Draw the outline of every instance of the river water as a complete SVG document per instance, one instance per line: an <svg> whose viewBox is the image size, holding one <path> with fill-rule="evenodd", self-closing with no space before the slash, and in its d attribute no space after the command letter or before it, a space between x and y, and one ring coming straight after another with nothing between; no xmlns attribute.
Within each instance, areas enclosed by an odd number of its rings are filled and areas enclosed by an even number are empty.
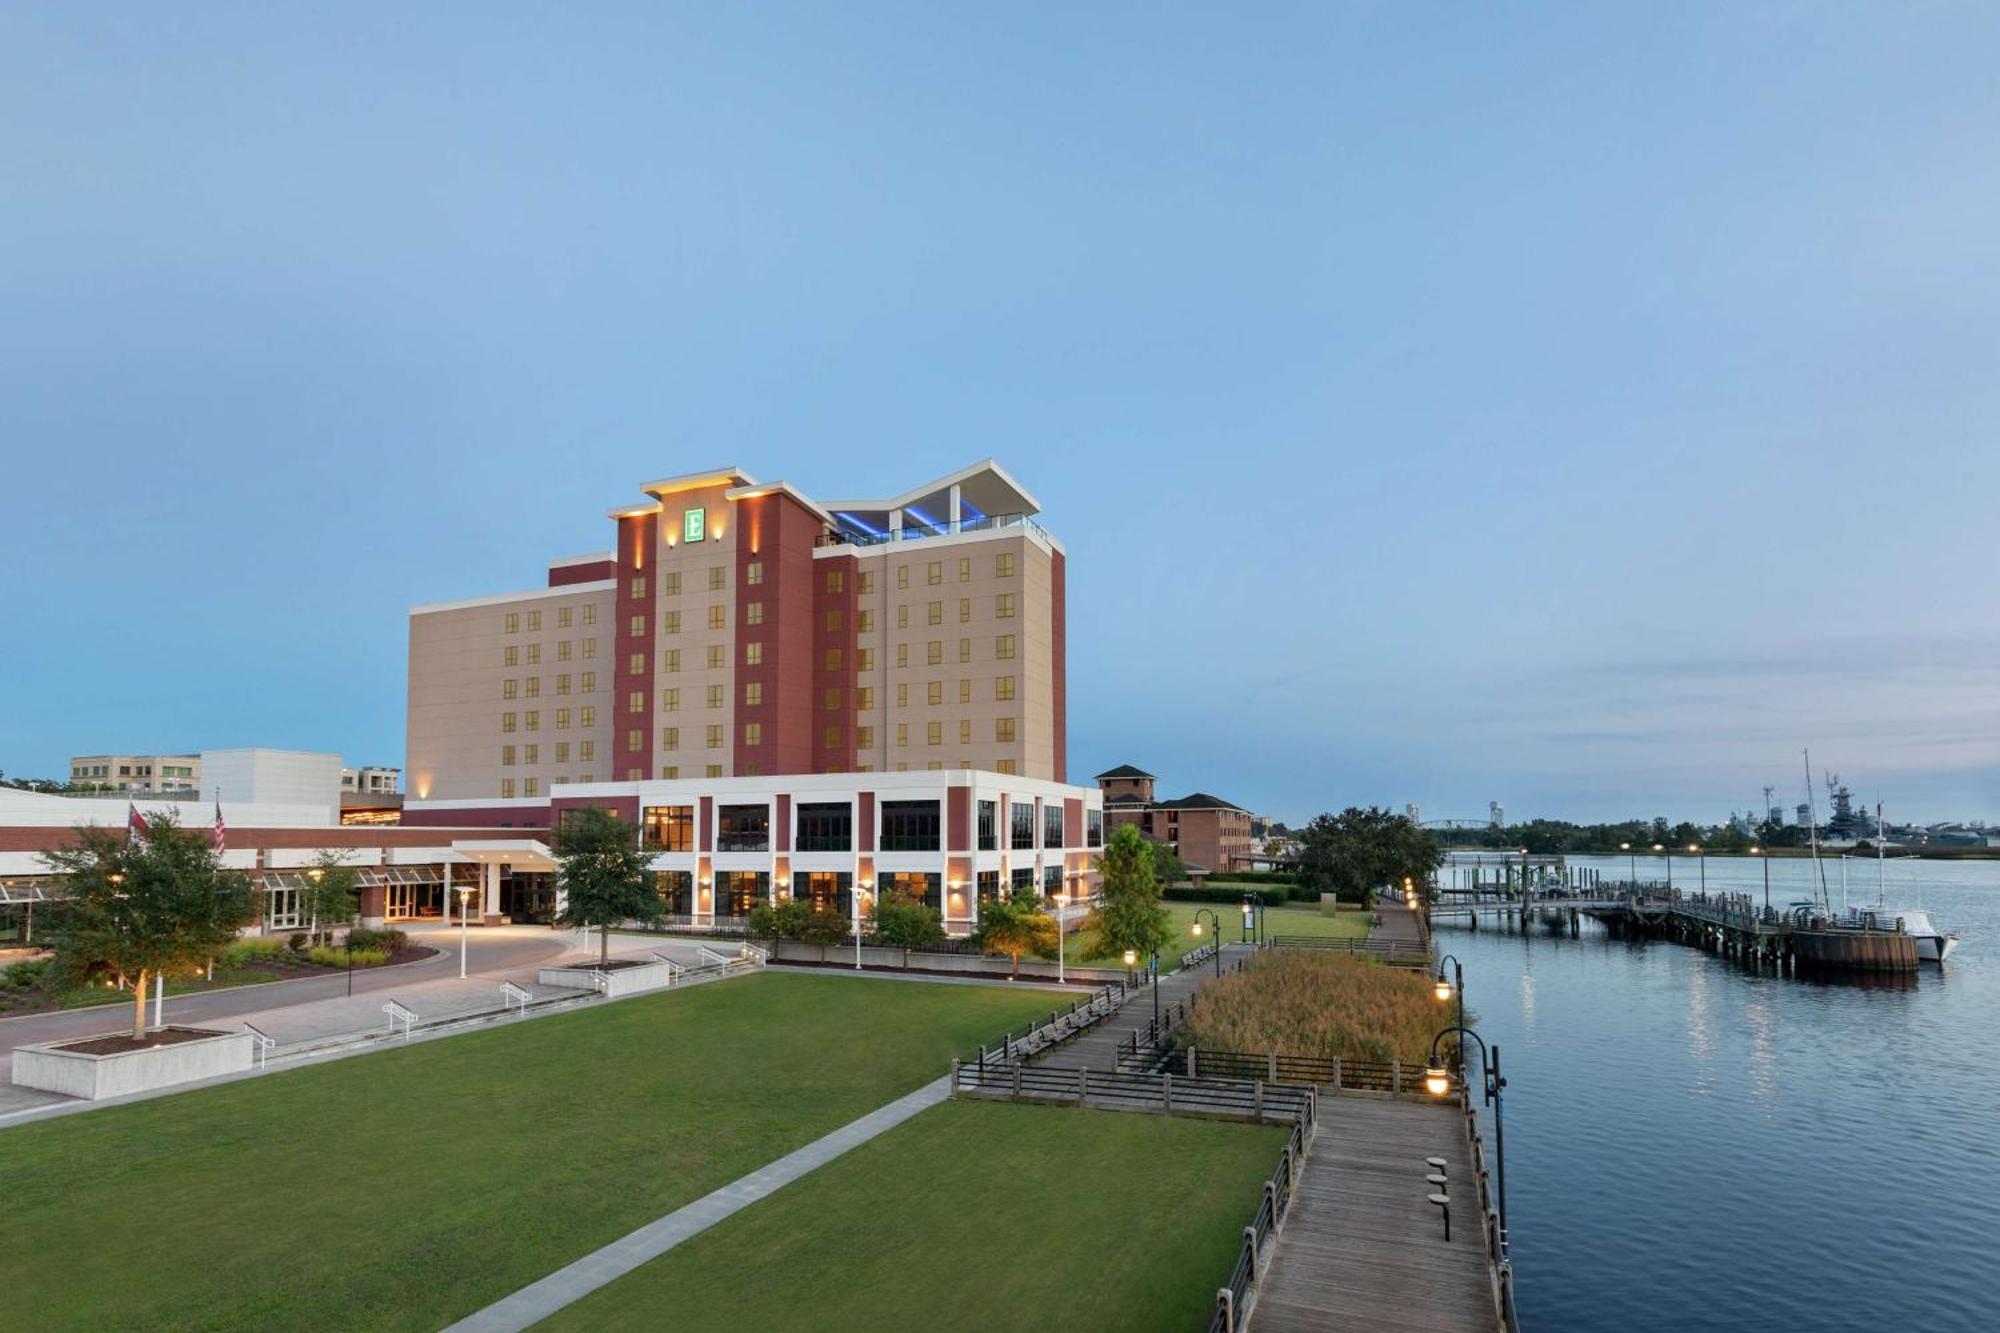
<svg viewBox="0 0 2000 1333"><path fill-rule="evenodd" d="M1903 861L1885 867L1889 902L1924 906L1962 941L1949 963L1924 965L1910 986L1825 983L1757 973L1717 956L1666 941L1621 941L1586 919L1578 940L1541 926L1522 935L1440 921L1435 947L1461 959L1475 1028L1503 1052L1509 1216L1521 1319L1531 1333L1655 1330L2000 1330L2000 862ZM1751 858L1707 858L1707 887L1763 893L1763 864ZM1777 859L1770 864L1773 904L1809 896L1810 861ZM1875 864L1849 863L1853 901L1875 900ZM1623 858L1571 858L1611 879L1627 876ZM1674 885L1697 887L1695 860L1675 858ZM1827 863L1838 907L1838 862ZM1641 861L1641 879L1661 874Z"/></svg>

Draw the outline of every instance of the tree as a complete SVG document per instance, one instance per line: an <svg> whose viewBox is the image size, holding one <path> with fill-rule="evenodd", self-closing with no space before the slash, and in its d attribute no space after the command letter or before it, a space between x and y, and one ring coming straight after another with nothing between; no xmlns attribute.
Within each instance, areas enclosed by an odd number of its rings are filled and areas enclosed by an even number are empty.
<svg viewBox="0 0 2000 1333"><path fill-rule="evenodd" d="M308 914L315 943L330 943L331 927L336 923L351 926L357 911L357 893L361 874L356 867L346 864L346 853L332 850L321 850L314 856L305 873L307 887L301 906ZM329 928L321 931L322 922Z"/></svg>
<svg viewBox="0 0 2000 1333"><path fill-rule="evenodd" d="M600 929L600 962L607 961L609 929L629 921L651 922L665 910L649 879L648 859L632 829L610 812L596 806L566 812L557 834L557 889L564 897L564 907L555 920L563 926Z"/></svg>
<svg viewBox="0 0 2000 1333"><path fill-rule="evenodd" d="M921 949L941 943L945 937L941 912L906 893L892 891L879 896L871 916L873 933L881 943L906 950Z"/></svg>
<svg viewBox="0 0 2000 1333"><path fill-rule="evenodd" d="M802 943L817 946L821 951L821 961L825 961L826 951L829 947L842 943L849 935L849 922L847 917L830 907L811 906L806 914L797 934Z"/></svg>
<svg viewBox="0 0 2000 1333"><path fill-rule="evenodd" d="M986 952L1009 956L1012 962L1011 979L1017 978L1020 956L1030 952L1053 952L1058 946L1056 921L1029 897L995 897L981 906L978 942Z"/></svg>
<svg viewBox="0 0 2000 1333"><path fill-rule="evenodd" d="M1144 958L1165 946L1171 938L1170 915L1161 902L1161 891L1155 863L1156 847L1147 843L1135 826L1122 824L1107 838L1101 858L1101 902L1093 921L1102 948L1117 955L1129 950Z"/></svg>
<svg viewBox="0 0 2000 1333"><path fill-rule="evenodd" d="M1161 842L1150 842L1149 846L1152 856L1155 877L1162 888L1183 883L1189 878L1184 862L1171 845Z"/></svg>
<svg viewBox="0 0 2000 1333"><path fill-rule="evenodd" d="M135 979L132 1039L143 1042L148 985L163 984L167 971L195 971L207 966L254 916L254 902L248 876L222 867L208 829L182 829L170 813L151 815L144 836L130 840L123 829L83 828L75 846L42 853L51 871L67 876L71 894L65 918L56 931L56 974L65 984L78 984L94 967L105 966Z"/></svg>
<svg viewBox="0 0 2000 1333"><path fill-rule="evenodd" d="M1377 808L1350 807L1337 816L1323 813L1312 820L1304 831L1297 882L1313 891L1334 893L1340 900L1368 904L1381 886L1398 884L1406 878L1425 885L1445 856L1435 837L1406 816Z"/></svg>

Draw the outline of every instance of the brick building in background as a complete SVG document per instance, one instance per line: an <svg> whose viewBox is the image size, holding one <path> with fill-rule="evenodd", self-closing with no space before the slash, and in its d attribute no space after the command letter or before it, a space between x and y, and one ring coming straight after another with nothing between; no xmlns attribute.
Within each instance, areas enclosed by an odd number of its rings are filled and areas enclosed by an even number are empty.
<svg viewBox="0 0 2000 1333"><path fill-rule="evenodd" d="M531 799L568 784L731 778L788 774L966 770L1065 781L1065 551L1036 520L1038 501L990 459L890 498L817 502L785 482L762 484L736 467L664 479L640 487L648 502L612 511L613 549L551 563L544 588L411 610L406 789L415 800Z"/></svg>
<svg viewBox="0 0 2000 1333"><path fill-rule="evenodd" d="M1104 819L1108 830L1127 824L1136 826L1144 836L1171 845L1191 871L1221 871L1250 868L1256 850L1250 813L1229 801L1200 791L1171 801L1157 798L1155 776L1127 763L1099 774L1095 779L1103 796Z"/></svg>

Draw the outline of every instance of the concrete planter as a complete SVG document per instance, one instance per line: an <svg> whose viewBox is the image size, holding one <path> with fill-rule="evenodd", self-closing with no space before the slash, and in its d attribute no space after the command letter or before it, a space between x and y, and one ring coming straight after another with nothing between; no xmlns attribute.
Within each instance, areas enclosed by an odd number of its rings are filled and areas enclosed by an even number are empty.
<svg viewBox="0 0 2000 1333"><path fill-rule="evenodd" d="M13 1056L12 1077L16 1085L92 1100L143 1092L249 1070L253 1062L253 1037L249 1031L229 1032L159 1047L109 1054L94 1054L58 1049L67 1042L18 1047Z"/></svg>
<svg viewBox="0 0 2000 1333"><path fill-rule="evenodd" d="M669 985L671 973L667 963L648 963L640 966L616 968L602 973L607 981L600 987L595 969L589 965L570 967L548 967L538 970L539 984L589 990L598 989L608 996L615 997L663 988Z"/></svg>

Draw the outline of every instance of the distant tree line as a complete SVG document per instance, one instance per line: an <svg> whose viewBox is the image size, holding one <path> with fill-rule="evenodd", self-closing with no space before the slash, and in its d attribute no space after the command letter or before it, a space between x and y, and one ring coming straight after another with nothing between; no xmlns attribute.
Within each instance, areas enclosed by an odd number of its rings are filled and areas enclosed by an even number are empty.
<svg viewBox="0 0 2000 1333"><path fill-rule="evenodd" d="M1493 828L1444 830L1438 835L1446 847L1456 849L1526 850L1535 854L1617 855L1628 845L1636 851L1650 851L1654 845L1680 850L1696 844L1718 854L1747 852L1752 845L1783 847L1802 845L1807 841L1807 831L1769 818L1751 835L1731 824L1704 828L1686 820L1671 824L1664 816L1598 824L1582 824L1560 820L1539 819Z"/></svg>

